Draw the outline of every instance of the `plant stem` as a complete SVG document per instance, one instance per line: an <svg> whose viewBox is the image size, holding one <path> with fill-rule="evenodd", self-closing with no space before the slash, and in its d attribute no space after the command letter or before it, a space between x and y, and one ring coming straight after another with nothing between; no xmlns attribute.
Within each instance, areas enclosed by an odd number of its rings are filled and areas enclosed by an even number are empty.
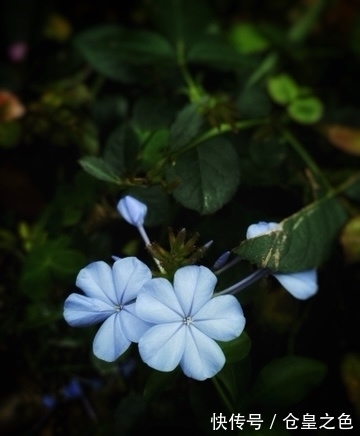
<svg viewBox="0 0 360 436"><path fill-rule="evenodd" d="M293 149L301 158L305 162L307 166L321 184L323 188L327 191L333 191L331 186L317 165L312 158L298 140L294 136L289 130L283 129L282 133L284 138Z"/></svg>
<svg viewBox="0 0 360 436"><path fill-rule="evenodd" d="M234 126L226 123L225 123L213 128L212 128L206 132L200 135L189 143L188 145L175 152L171 157L175 158L179 156L189 150L195 147L201 143L207 140L220 135L234 130ZM235 129L240 130L253 127L264 123L264 119L253 119L249 120L239 121L235 123Z"/></svg>
<svg viewBox="0 0 360 436"><path fill-rule="evenodd" d="M213 295L216 296L227 294L234 294L244 289L270 273L270 270L267 268L262 268L257 270L245 278L231 286L227 288L222 291L218 292L217 292Z"/></svg>
<svg viewBox="0 0 360 436"><path fill-rule="evenodd" d="M226 394L220 384L216 376L215 376L211 378L211 379L218 393L224 404L227 408L230 413L233 413L233 407Z"/></svg>

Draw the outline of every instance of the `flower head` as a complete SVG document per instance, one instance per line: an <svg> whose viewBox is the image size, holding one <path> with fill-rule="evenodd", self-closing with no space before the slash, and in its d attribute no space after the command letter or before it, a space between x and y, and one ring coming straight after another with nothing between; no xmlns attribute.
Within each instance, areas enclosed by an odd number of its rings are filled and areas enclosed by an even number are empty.
<svg viewBox="0 0 360 436"><path fill-rule="evenodd" d="M305 300L316 294L318 289L317 280L317 273L315 269L288 274L276 273L272 274L291 295L298 299ZM277 223L271 222L260 222L257 224L253 224L247 229L246 238L248 239L275 231L281 230L282 227Z"/></svg>
<svg viewBox="0 0 360 436"><path fill-rule="evenodd" d="M146 265L135 257L128 257L115 261L112 267L102 261L93 262L80 271L76 280L76 284L85 294L72 293L66 300L64 307L64 318L71 326L83 327L103 322L94 338L93 347L94 354L99 358L106 361L113 361L126 351L132 342L137 342L141 336L149 327L148 323L138 318L135 312L135 299L143 285L151 279L151 271Z"/></svg>
<svg viewBox="0 0 360 436"><path fill-rule="evenodd" d="M216 276L207 267L191 265L180 268L175 272L173 285L167 280L163 278L156 278L145 284L137 299L136 306L137 313L141 318L154 325L149 328L141 338L139 342L139 351L143 361L153 368L162 371L172 371L179 363L186 376L199 380L204 380L213 376L222 368L225 362L225 357L220 347L215 341L229 341L240 335L244 328L245 322L242 309L237 299L231 295L212 297L217 280Z"/></svg>
<svg viewBox="0 0 360 436"><path fill-rule="evenodd" d="M117 208L119 212L126 221L131 224L137 227L144 225L144 220L147 213L147 206L143 203L133 197L129 196L124 196L118 203Z"/></svg>

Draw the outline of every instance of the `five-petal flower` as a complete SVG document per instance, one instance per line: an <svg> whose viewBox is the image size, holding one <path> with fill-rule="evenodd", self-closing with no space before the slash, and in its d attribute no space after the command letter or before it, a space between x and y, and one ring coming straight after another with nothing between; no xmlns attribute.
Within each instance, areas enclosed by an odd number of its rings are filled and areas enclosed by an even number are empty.
<svg viewBox="0 0 360 436"><path fill-rule="evenodd" d="M274 273L272 274L291 295L298 299L305 300L316 294L318 289L317 278L317 273L315 269L288 274L280 273ZM249 239L274 231L281 230L281 226L277 223L273 222L260 222L256 224L253 224L247 229L246 238Z"/></svg>
<svg viewBox="0 0 360 436"><path fill-rule="evenodd" d="M137 316L135 310L135 300L142 286L151 279L151 271L146 265L135 257L128 257L114 262L112 267L102 261L93 262L80 271L76 280L76 284L85 294L72 293L66 300L64 307L64 318L71 326L83 327L103 322L94 338L93 347L94 354L99 358L106 361L113 361L126 351L132 342L137 342L150 325Z"/></svg>
<svg viewBox="0 0 360 436"><path fill-rule="evenodd" d="M172 371L179 363L186 376L199 380L204 380L213 376L222 368L225 362L225 357L220 347L215 341L229 341L239 336L243 331L245 324L245 320L241 306L237 299L231 295L212 297L217 280L216 276L207 267L191 265L180 268L175 272L173 285L167 280L163 278L156 278L146 283L137 298L136 309L138 316L154 325L149 328L139 340L139 351L143 361L151 367L161 371Z"/></svg>

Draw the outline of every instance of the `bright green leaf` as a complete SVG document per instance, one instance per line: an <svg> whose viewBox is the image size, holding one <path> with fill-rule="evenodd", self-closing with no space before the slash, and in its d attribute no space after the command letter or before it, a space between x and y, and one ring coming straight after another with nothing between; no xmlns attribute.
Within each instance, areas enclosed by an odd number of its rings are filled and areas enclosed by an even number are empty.
<svg viewBox="0 0 360 436"><path fill-rule="evenodd" d="M268 81L267 85L269 94L275 102L279 104L286 105L292 102L298 96L299 92L299 87L291 77L286 74L279 74L279 75L271 77Z"/></svg>
<svg viewBox="0 0 360 436"><path fill-rule="evenodd" d="M303 124L312 124L318 122L322 118L324 109L322 102L318 98L314 97L301 97L303 98L298 98L291 102L287 109L288 114L293 120Z"/></svg>
<svg viewBox="0 0 360 436"><path fill-rule="evenodd" d="M269 42L259 31L254 24L246 22L238 23L230 28L228 36L229 40L236 49L241 53L252 53L266 50L269 46Z"/></svg>
<svg viewBox="0 0 360 436"><path fill-rule="evenodd" d="M120 180L118 176L114 173L112 168L102 158L91 156L87 156L80 159L79 163L86 172L100 180L117 184L119 184Z"/></svg>
<svg viewBox="0 0 360 436"><path fill-rule="evenodd" d="M346 221L347 215L341 204L334 197L326 197L309 205L281 222L281 230L276 231L243 241L234 251L242 258L261 267L267 267L273 271L290 272L300 271L319 267L327 258L340 229Z"/></svg>
<svg viewBox="0 0 360 436"><path fill-rule="evenodd" d="M240 179L238 160L238 156L231 143L223 138L213 138L206 141L180 156L173 165L168 165L166 176L169 184L176 184L173 194L177 201L185 207L195 210L203 214L209 214L214 212L219 209L231 199L237 189Z"/></svg>
<svg viewBox="0 0 360 436"><path fill-rule="evenodd" d="M319 385L323 380L327 371L326 365L318 360L306 357L298 356L288 356L275 359L266 365L260 372L251 392L251 399L253 404L271 406L275 411L282 407L288 407L301 401L307 397L315 387Z"/></svg>

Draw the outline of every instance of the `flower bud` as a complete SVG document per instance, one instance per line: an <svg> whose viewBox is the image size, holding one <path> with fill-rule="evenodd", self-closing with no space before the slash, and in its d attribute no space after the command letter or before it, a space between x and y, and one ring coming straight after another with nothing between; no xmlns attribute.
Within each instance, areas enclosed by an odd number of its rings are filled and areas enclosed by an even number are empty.
<svg viewBox="0 0 360 436"><path fill-rule="evenodd" d="M129 223L137 227L142 226L144 222L145 217L147 213L147 206L143 203L133 197L129 196L125 196L118 202L117 209L124 219Z"/></svg>

